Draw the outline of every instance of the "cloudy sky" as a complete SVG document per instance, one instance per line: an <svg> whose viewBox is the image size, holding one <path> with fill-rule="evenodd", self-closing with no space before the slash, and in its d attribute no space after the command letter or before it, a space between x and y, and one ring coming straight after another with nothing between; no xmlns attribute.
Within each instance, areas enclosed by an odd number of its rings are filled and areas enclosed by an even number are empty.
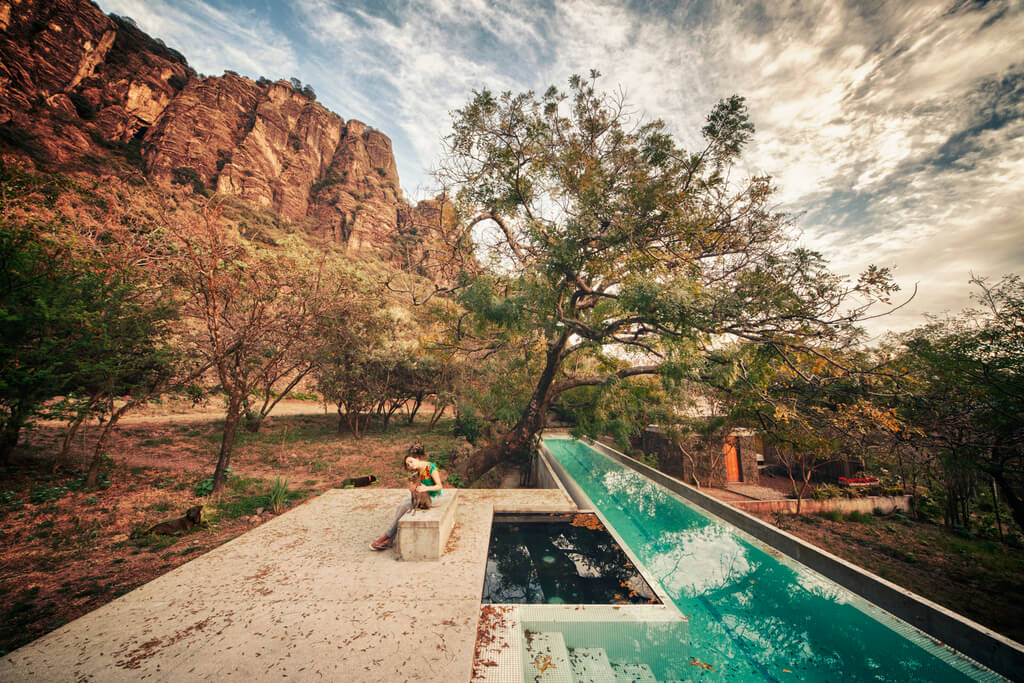
<svg viewBox="0 0 1024 683"><path fill-rule="evenodd" d="M778 183L780 208L793 214L802 244L825 252L838 272L854 274L870 263L892 267L903 290L920 289L915 299L902 310L870 325L873 332L917 325L923 312L957 311L968 304L970 274L993 277L1024 272L1024 4L1019 0L966 1L798 0L783 2L536 0L98 0L103 10L131 17L144 30L182 52L197 71L213 76L229 69L251 77L298 78L314 87L320 101L344 118L356 118L382 130L393 139L402 186L413 199L432 194L430 174L450 123L448 112L465 104L474 89L541 90L596 67L609 89L620 87L649 118L664 118L682 142L696 148L703 117L718 100L734 93L745 96L758 133L744 160L748 172L772 174Z"/></svg>

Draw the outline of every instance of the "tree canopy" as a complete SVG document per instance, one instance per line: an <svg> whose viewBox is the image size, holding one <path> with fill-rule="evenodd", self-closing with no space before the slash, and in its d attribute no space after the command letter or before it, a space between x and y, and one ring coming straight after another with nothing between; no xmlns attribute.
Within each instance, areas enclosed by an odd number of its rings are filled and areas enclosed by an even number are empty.
<svg viewBox="0 0 1024 683"><path fill-rule="evenodd" d="M525 447L543 423L551 401L580 386L607 386L630 377L655 373L667 381L697 374L711 349L724 338L767 345L780 354L852 343L867 305L894 292L887 270L870 268L853 282L830 272L820 254L793 246L787 218L772 208L773 185L766 175L733 181L736 161L755 131L742 97L722 99L710 112L702 129L703 147L695 152L682 149L661 120L645 121L634 114L622 95L598 93L596 71L589 78L571 77L568 93L551 86L543 95L477 92L465 107L453 113L453 130L446 140L448 155L440 174L454 200L458 245L471 240L480 267L467 271L455 290L464 311L453 334L470 353L489 354L528 345L536 358L520 418L505 436L462 466L469 477L477 476L503 456Z"/></svg>

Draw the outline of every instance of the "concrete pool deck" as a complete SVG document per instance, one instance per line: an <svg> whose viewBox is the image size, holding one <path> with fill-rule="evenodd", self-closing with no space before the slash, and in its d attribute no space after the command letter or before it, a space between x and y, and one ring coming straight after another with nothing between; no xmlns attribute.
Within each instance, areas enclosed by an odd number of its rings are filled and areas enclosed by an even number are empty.
<svg viewBox="0 0 1024 683"><path fill-rule="evenodd" d="M0 681L171 681L228 680L469 681L493 512L575 511L575 505L560 489L461 489L455 527L440 561L401 562L392 551L372 552L367 545L387 527L398 504L409 494L405 489L331 490L23 647L0 659Z"/></svg>

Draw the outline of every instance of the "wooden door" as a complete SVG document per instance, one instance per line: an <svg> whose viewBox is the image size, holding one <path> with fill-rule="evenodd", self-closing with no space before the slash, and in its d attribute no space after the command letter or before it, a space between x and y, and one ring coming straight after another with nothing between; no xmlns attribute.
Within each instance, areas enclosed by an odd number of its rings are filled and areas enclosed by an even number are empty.
<svg viewBox="0 0 1024 683"><path fill-rule="evenodd" d="M726 469L726 474L727 482L737 482L741 481L738 445L735 437L727 437L724 442L724 454Z"/></svg>

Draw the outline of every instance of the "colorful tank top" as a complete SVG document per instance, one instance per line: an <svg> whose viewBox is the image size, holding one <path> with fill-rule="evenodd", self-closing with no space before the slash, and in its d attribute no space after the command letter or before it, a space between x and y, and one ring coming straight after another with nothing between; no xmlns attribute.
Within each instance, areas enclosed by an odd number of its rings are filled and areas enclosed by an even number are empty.
<svg viewBox="0 0 1024 683"><path fill-rule="evenodd" d="M437 468L435 464L431 462L428 462L426 467L421 470L419 474L420 478L420 483L426 486L433 486L438 483L433 475ZM440 490L428 491L432 499L442 494Z"/></svg>

